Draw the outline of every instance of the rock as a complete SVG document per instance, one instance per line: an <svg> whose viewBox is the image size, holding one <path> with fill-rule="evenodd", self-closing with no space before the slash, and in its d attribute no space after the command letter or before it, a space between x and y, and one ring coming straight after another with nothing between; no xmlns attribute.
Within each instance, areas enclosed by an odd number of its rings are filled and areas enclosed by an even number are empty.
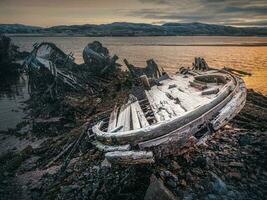
<svg viewBox="0 0 267 200"><path fill-rule="evenodd" d="M215 200L219 199L216 195L212 194L208 194L206 198L204 199L207 200Z"/></svg>
<svg viewBox="0 0 267 200"><path fill-rule="evenodd" d="M68 193L74 190L80 189L80 186L75 184L76 185L72 185L64 186L62 187L61 190L63 193Z"/></svg>
<svg viewBox="0 0 267 200"><path fill-rule="evenodd" d="M227 192L227 188L225 183L215 174L211 172L212 178L214 181L212 183L212 188L215 193L220 194L225 194Z"/></svg>
<svg viewBox="0 0 267 200"><path fill-rule="evenodd" d="M232 178L234 178L238 180L240 180L242 177L240 173L238 172L229 172L227 175Z"/></svg>
<svg viewBox="0 0 267 200"><path fill-rule="evenodd" d="M229 166L234 167L244 167L244 164L240 162L231 162L230 161Z"/></svg>
<svg viewBox="0 0 267 200"><path fill-rule="evenodd" d="M111 168L111 163L106 159L104 159L101 163L101 167L104 168Z"/></svg>
<svg viewBox="0 0 267 200"><path fill-rule="evenodd" d="M176 182L172 179L168 179L166 183L166 184L172 188L176 188L177 186L177 182Z"/></svg>
<svg viewBox="0 0 267 200"><path fill-rule="evenodd" d="M183 198L183 200L193 200L195 195L194 193L186 193Z"/></svg>
<svg viewBox="0 0 267 200"><path fill-rule="evenodd" d="M181 167L177 162L173 160L171 163L171 166L173 170L180 170L181 168Z"/></svg>
<svg viewBox="0 0 267 200"><path fill-rule="evenodd" d="M195 165L193 166L197 166L201 168L205 168L207 165L207 159L206 158L202 156L198 156L195 160L193 164Z"/></svg>
<svg viewBox="0 0 267 200"><path fill-rule="evenodd" d="M186 187L187 184L185 180L184 179L181 181L181 185L184 187Z"/></svg>
<svg viewBox="0 0 267 200"><path fill-rule="evenodd" d="M239 196L235 193L237 192L231 191L230 190L227 194L227 197L230 199L237 199L238 197Z"/></svg>
<svg viewBox="0 0 267 200"><path fill-rule="evenodd" d="M21 155L26 158L26 157L30 156L33 152L34 150L32 146L30 145L28 145L28 146L24 148L21 152Z"/></svg>
<svg viewBox="0 0 267 200"><path fill-rule="evenodd" d="M178 181L178 177L171 172L167 170L166 171L162 171L160 172L160 176L164 179L169 178L167 179L171 179L177 182Z"/></svg>
<svg viewBox="0 0 267 200"><path fill-rule="evenodd" d="M38 156L33 156L23 162L20 168L20 170L25 171L29 171L33 169L37 166L38 159L41 157Z"/></svg>
<svg viewBox="0 0 267 200"><path fill-rule="evenodd" d="M150 184L147 190L145 195L144 200L176 200L179 199L165 187L163 183L160 179L157 179L155 175L152 175L150 178Z"/></svg>
<svg viewBox="0 0 267 200"><path fill-rule="evenodd" d="M249 145L250 144L250 140L248 135L241 135L238 141L239 145L242 146Z"/></svg>

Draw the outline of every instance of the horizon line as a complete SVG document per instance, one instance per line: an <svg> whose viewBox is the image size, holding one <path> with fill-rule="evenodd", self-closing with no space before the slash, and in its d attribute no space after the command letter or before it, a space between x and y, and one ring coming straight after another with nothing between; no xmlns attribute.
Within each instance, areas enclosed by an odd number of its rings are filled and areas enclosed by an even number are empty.
<svg viewBox="0 0 267 200"><path fill-rule="evenodd" d="M36 25L32 24L14 23L0 23L0 25L19 25L36 27L41 28L50 28L60 26L75 26L92 25L98 25L96 26L103 25L108 25L116 23L121 23L138 24L144 24L148 25L161 26L165 24L199 24L212 25L216 25L229 27L242 28L254 28L252 27L259 28L267 28L267 26L261 26L251 25L247 26L235 25L229 25L212 23L198 22L174 22L156 23L152 23L136 22L118 21L113 21L115 22L107 23L100 23L98 24L94 23L76 24L57 24L49 26Z"/></svg>

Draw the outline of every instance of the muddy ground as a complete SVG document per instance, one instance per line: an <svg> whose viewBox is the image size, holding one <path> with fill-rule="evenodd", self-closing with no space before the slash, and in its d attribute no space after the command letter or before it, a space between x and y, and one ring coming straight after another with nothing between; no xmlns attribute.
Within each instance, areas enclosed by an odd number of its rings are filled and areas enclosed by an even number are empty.
<svg viewBox="0 0 267 200"><path fill-rule="evenodd" d="M1 133L1 144L9 144L9 149L5 145L1 145L0 180L0 199L144 199L152 174L163 181L164 185L179 199L265 199L267 182L266 158L267 120L267 97L253 91L249 90L246 104L242 112L223 128L215 133L203 143L196 146L187 153L181 156L172 156L157 161L154 165L123 167L110 166L103 162L103 155L96 150L87 136L83 139L75 153L70 156L69 152L54 160L58 155L79 137L84 128L85 116L89 113L76 113L75 124L69 122L65 124L64 133L56 133L51 136L51 130L58 130L53 126L49 127L49 134L44 134L39 130L38 134L30 132L20 134L18 130ZM73 110L90 108L92 104L88 105L86 99L78 99L72 101ZM96 106L94 113L100 113L100 109L104 109L103 105ZM65 168L64 163L69 159L69 164ZM24 144L18 147L17 143ZM146 194L147 199L150 194Z"/></svg>

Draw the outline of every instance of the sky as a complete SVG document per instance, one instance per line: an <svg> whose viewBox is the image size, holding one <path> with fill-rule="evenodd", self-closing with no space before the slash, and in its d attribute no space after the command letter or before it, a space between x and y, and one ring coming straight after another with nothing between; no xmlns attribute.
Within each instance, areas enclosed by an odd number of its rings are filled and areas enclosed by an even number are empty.
<svg viewBox="0 0 267 200"><path fill-rule="evenodd" d="M103 24L115 22L128 22L141 23L162 24L168 22L178 22L182 23L197 22L237 26L267 26L267 0L0 0L0 24L11 24L16 23L39 26L48 27L57 25L86 24Z"/></svg>

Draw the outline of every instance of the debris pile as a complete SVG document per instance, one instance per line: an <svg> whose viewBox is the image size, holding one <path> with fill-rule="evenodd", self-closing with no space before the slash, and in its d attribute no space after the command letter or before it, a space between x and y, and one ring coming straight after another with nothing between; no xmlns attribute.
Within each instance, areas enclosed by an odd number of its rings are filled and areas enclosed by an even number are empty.
<svg viewBox="0 0 267 200"><path fill-rule="evenodd" d="M124 62L126 65L133 78L138 78L143 75L145 75L149 78L152 78L156 79L160 78L164 73L164 70L159 68L159 67L153 59L148 60L146 61L147 65L144 69L144 67L137 67L131 64L125 59L124 58Z"/></svg>
<svg viewBox="0 0 267 200"><path fill-rule="evenodd" d="M195 60L196 61L192 64L193 68L193 69L202 70L204 71L205 70L209 69L209 67L207 63L204 58L196 57Z"/></svg>
<svg viewBox="0 0 267 200"><path fill-rule="evenodd" d="M121 65L115 62L119 59L118 58L117 54L111 57L109 54L109 50L105 47L103 47L101 43L97 41L92 42L94 43L90 43L84 48L83 53L83 58L87 69L95 75L104 76L109 76L116 73L118 69Z"/></svg>
<svg viewBox="0 0 267 200"><path fill-rule="evenodd" d="M31 98L29 105L33 118L33 128L34 132L49 135L51 134L56 135L68 131L76 125L84 122L90 116L98 112L102 112L102 110L115 104L115 102L120 102L131 86L128 73L120 70L120 65L116 62L118 58L116 55L112 57L110 56L107 48L103 47L101 43L96 41L87 45L83 53L85 61L86 62L80 65L76 64L72 53L67 55L54 44L44 42L40 44L35 44L30 56L26 59L25 63L29 76L29 86L31 94ZM110 104L110 99L118 99Z"/></svg>

